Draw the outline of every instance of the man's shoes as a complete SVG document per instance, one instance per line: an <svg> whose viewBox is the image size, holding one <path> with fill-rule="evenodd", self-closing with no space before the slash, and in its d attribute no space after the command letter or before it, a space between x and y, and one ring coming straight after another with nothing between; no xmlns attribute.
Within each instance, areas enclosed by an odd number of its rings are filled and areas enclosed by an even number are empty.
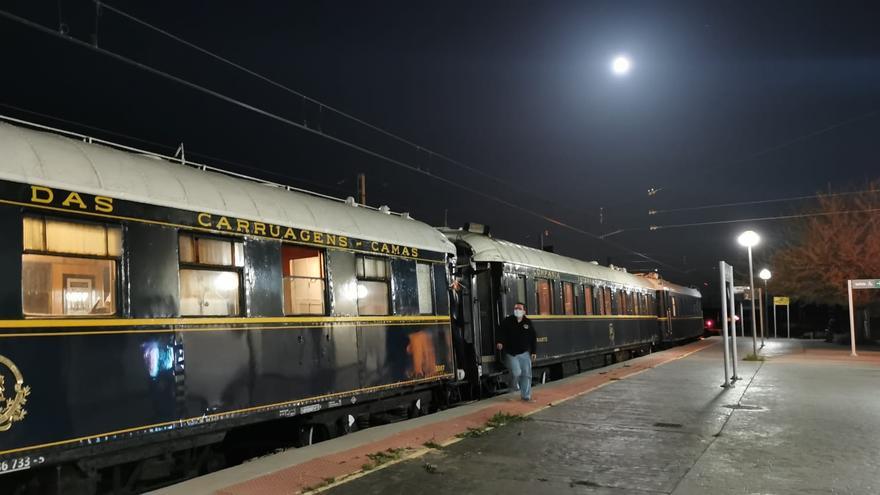
<svg viewBox="0 0 880 495"><path fill-rule="evenodd" d="M527 399L525 398L520 399L524 402L530 403L534 403L536 402L535 400L530 398Z"/></svg>

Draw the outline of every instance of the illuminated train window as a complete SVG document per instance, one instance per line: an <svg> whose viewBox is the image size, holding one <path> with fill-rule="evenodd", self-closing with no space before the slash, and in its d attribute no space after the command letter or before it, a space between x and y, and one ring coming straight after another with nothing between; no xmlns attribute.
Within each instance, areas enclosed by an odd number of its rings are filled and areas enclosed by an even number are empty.
<svg viewBox="0 0 880 495"><path fill-rule="evenodd" d="M563 296L563 310L565 315L574 315L576 308L576 301L574 291L574 287L572 283L566 282L562 282Z"/></svg>
<svg viewBox="0 0 880 495"><path fill-rule="evenodd" d="M282 263L284 310L285 315L325 315L325 279L323 251L318 249L294 246L282 246Z"/></svg>
<svg viewBox="0 0 880 495"><path fill-rule="evenodd" d="M594 315L593 302L593 287L589 285L584 285L584 296L585 304L584 309L586 315Z"/></svg>
<svg viewBox="0 0 880 495"><path fill-rule="evenodd" d="M180 311L182 316L227 316L240 314L240 268L244 265L243 242L223 239L198 237L182 232L179 237L180 283Z"/></svg>
<svg viewBox="0 0 880 495"><path fill-rule="evenodd" d="M536 285L538 314L541 315L550 315L553 311L552 299L553 299L552 289L550 281L546 279L536 279Z"/></svg>
<svg viewBox="0 0 880 495"><path fill-rule="evenodd" d="M27 216L23 220L22 289L23 312L25 316L108 316L116 313L117 264L121 253L121 227L112 225L71 222L48 218Z"/></svg>
<svg viewBox="0 0 880 495"><path fill-rule="evenodd" d="M434 314L433 299L433 287L431 270L431 265L424 263L416 263L416 270L418 290L418 297L419 313L423 315Z"/></svg>
<svg viewBox="0 0 880 495"><path fill-rule="evenodd" d="M362 316L377 316L390 314L390 272L387 259L369 256L357 256L356 261L358 313Z"/></svg>

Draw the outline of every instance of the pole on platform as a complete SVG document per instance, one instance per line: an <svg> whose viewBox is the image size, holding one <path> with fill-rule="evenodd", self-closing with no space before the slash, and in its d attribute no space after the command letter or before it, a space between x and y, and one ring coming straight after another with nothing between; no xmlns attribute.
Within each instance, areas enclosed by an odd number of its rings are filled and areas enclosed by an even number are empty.
<svg viewBox="0 0 880 495"><path fill-rule="evenodd" d="M755 320L755 292L753 268L752 257L752 251L751 246L748 246L749 273L750 287L751 311L751 322L753 342L753 352L756 357L757 355L757 323Z"/></svg>
<svg viewBox="0 0 880 495"><path fill-rule="evenodd" d="M736 322L734 317L735 313L735 295L733 270L732 266L728 265L728 288L730 296L729 303L731 317L732 333L732 368L733 376L732 378L734 381L739 380L737 369L737 364L738 360L737 353L736 330Z"/></svg>
<svg viewBox="0 0 880 495"><path fill-rule="evenodd" d="M852 280L848 280L847 283L848 296L849 312L850 326L851 340L851 356L856 357L857 355L856 350L855 327L854 309L853 298Z"/></svg>
<svg viewBox="0 0 880 495"><path fill-rule="evenodd" d="M789 312L790 306L786 304L786 314L787 334L787 338L791 339L790 330L790 310Z"/></svg>
<svg viewBox="0 0 880 495"><path fill-rule="evenodd" d="M741 301L740 300L739 309L740 325L741 335L744 339L745 335L745 324L744 313L743 302Z"/></svg>
<svg viewBox="0 0 880 495"><path fill-rule="evenodd" d="M777 338L777 306L775 302L774 301L773 308L773 323L774 335L774 339Z"/></svg>
<svg viewBox="0 0 880 495"><path fill-rule="evenodd" d="M719 270L722 305L722 327L723 349L724 382L721 386L726 389L730 386L729 365L730 359L728 333L727 308L727 300L726 295L727 291L726 274L726 263L723 261L719 261Z"/></svg>
<svg viewBox="0 0 880 495"><path fill-rule="evenodd" d="M764 298L764 291L760 288L758 288L759 300L760 301L759 308L760 327L761 343L761 348L765 347L764 330L764 316L763 312L764 312L763 306Z"/></svg>

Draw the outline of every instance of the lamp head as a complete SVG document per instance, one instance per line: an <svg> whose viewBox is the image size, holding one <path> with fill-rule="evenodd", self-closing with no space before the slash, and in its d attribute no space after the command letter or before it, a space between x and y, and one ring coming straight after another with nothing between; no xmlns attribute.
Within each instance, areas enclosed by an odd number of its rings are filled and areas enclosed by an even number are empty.
<svg viewBox="0 0 880 495"><path fill-rule="evenodd" d="M739 244L745 247L753 247L760 243L760 237L755 231L748 230L739 235L737 240Z"/></svg>
<svg viewBox="0 0 880 495"><path fill-rule="evenodd" d="M771 277L771 273L768 269L764 268L759 273L759 278L760 278L765 281L770 279Z"/></svg>

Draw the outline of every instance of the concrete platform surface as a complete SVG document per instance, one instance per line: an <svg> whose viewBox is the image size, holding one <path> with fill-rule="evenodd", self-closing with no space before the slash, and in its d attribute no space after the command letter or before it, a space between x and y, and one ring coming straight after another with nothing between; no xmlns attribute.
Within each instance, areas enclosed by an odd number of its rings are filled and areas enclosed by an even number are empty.
<svg viewBox="0 0 880 495"><path fill-rule="evenodd" d="M401 494L548 494L571 493L612 494L880 494L880 352L864 352L852 359L847 348L820 343L777 340L766 343L766 362L739 362L740 381L731 389L721 389L720 345L620 381L532 415L531 420L507 425L409 461L402 462L328 489L332 495ZM751 342L741 338L740 357L750 351Z"/></svg>
<svg viewBox="0 0 880 495"><path fill-rule="evenodd" d="M260 495L328 492L332 494L540 494L573 493L618 494L808 494L815 493L880 494L880 393L880 352L861 352L857 358L850 357L848 348L819 342L770 340L762 351L765 362L739 362L740 379L733 388L720 388L722 379L720 338L713 338L536 387L532 405L504 396L467 405L417 419L362 431L306 448L289 450L155 492L164 495L187 494ZM455 435L483 426L497 412L522 415L525 420L459 437ZM751 352L751 340L740 339L740 357Z"/></svg>

